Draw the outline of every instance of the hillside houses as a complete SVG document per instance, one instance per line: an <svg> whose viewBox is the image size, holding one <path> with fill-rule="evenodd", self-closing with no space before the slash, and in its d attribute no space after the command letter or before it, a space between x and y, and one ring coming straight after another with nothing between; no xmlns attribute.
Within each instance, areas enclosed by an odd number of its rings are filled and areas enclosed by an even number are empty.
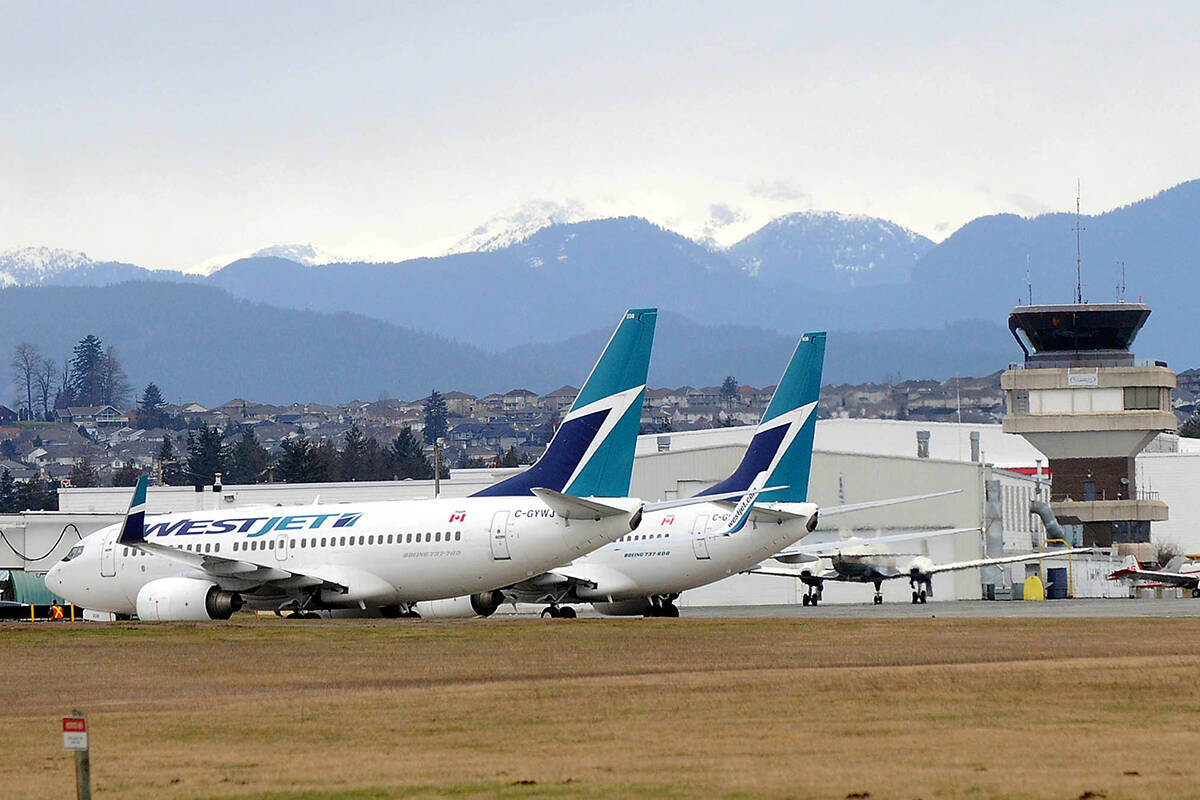
<svg viewBox="0 0 1200 800"><path fill-rule="evenodd" d="M0 431L0 441L11 440L11 473L38 471L48 478L69 475L72 467L84 458L100 470L102 480L127 463L143 470L151 470L168 436L177 459L186 458L187 427L216 426L232 442L243 428L252 427L260 444L275 458L286 440L302 435L315 443L328 441L340 447L351 424L386 448L406 426L421 440L425 398L352 400L336 405L301 403L275 406L237 397L210 408L195 402L166 407L175 428L143 430L136 427L136 415L111 407L63 410L61 424L12 422ZM443 393L448 414L444 464L489 463L511 448L531 459L541 452L578 395L578 388L566 385L540 396L525 387L479 397L455 390ZM928 420L999 421L1003 411L998 372L989 376L941 381L917 380L894 384L827 385L822 390L820 416ZM738 386L732 398L718 386L647 389L641 421L643 432L679 431L733 424L756 424L770 401L775 387ZM1181 373L1181 404L1191 410L1200 391L1200 373L1189 383Z"/></svg>

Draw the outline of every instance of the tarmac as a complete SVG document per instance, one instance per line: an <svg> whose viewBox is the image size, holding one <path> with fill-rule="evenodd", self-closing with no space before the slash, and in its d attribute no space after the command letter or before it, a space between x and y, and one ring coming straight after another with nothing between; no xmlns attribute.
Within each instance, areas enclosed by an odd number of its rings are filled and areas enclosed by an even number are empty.
<svg viewBox="0 0 1200 800"><path fill-rule="evenodd" d="M941 618L1127 618L1150 617L1200 617L1200 599L1186 597L1165 599L1065 599L1041 601L946 601L923 604L893 603L832 604L809 607L798 605L757 605L714 607L680 607L680 616L694 618L788 618L843 619L892 618L896 619Z"/></svg>

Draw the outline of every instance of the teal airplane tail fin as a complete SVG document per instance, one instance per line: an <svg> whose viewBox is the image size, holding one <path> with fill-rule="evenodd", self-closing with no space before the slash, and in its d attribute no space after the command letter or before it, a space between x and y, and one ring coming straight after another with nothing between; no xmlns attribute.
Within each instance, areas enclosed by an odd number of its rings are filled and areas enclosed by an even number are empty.
<svg viewBox="0 0 1200 800"><path fill-rule="evenodd" d="M527 470L477 493L473 496L529 496L534 488L544 488L578 497L624 497L628 494L637 435L640 423L647 372L657 315L657 309L630 309L624 316L542 457Z"/></svg>
<svg viewBox="0 0 1200 800"><path fill-rule="evenodd" d="M802 502L806 501L823 366L826 332L805 333L799 341L741 463L729 478L702 492L699 496L749 490L759 473L765 473L768 485L788 487L770 494L769 500L780 502Z"/></svg>

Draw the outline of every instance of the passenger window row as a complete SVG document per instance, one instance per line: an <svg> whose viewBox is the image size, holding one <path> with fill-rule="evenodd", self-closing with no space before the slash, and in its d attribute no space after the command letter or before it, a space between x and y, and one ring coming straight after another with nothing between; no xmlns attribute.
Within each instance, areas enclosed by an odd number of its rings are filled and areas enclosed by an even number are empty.
<svg viewBox="0 0 1200 800"><path fill-rule="evenodd" d="M622 542L631 541L636 541L668 537L668 533L658 533L656 534L633 534L627 535L618 540Z"/></svg>
<svg viewBox="0 0 1200 800"><path fill-rule="evenodd" d="M433 532L379 535L369 535L330 537L305 537L289 540L292 548L316 548L370 545L381 545L462 541L462 531ZM234 551L247 551L274 550L276 546L276 538L262 540L252 540L245 542L233 542L232 547ZM220 543L190 543L183 545L182 549L189 552L220 553ZM131 556L148 555L136 548L123 547L123 556Z"/></svg>

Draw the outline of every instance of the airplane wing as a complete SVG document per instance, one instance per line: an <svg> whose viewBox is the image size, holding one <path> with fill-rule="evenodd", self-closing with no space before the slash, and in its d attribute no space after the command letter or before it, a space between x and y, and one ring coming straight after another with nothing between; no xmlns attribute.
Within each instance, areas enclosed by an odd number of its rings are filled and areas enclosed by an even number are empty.
<svg viewBox="0 0 1200 800"><path fill-rule="evenodd" d="M319 576L320 568L303 572L282 569L277 566L260 564L240 559L227 558L218 554L187 552L171 546L144 541L128 544L133 547L158 555L173 562L199 570L224 589L243 590L248 586L265 586L282 591L318 587L345 592L346 586L333 578Z"/></svg>
<svg viewBox="0 0 1200 800"><path fill-rule="evenodd" d="M930 538L938 536L981 531L978 527L971 528L955 528L905 532L874 537L859 537L808 544L795 544L772 557L783 563L792 563L810 561L817 557L838 552L849 548L905 540Z"/></svg>
<svg viewBox="0 0 1200 800"><path fill-rule="evenodd" d="M954 489L933 493L884 499L853 504L845 504L836 506L822 507L819 513L823 517L848 513L862 510L925 500L960 493L962 489Z"/></svg>
<svg viewBox="0 0 1200 800"><path fill-rule="evenodd" d="M920 571L925 575L931 575L943 572L954 571L1001 564L1039 560L1067 555L1088 554L1093 552L1092 548L1073 548L1067 549L1059 548L1036 553L970 560L966 561L934 565Z"/></svg>

